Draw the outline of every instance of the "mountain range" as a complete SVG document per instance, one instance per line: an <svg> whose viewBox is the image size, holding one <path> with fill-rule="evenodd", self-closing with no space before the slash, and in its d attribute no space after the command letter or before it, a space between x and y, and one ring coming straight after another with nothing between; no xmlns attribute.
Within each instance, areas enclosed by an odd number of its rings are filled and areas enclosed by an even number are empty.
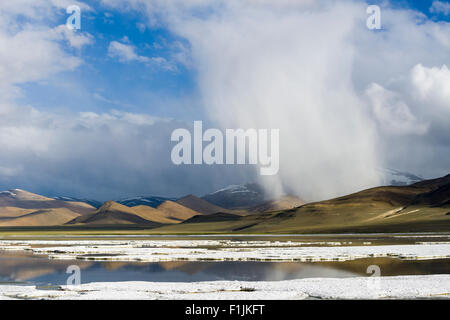
<svg viewBox="0 0 450 320"><path fill-rule="evenodd" d="M266 195L262 186L255 183L246 183L248 184L230 185L200 197L207 202L223 209L247 209L251 207L256 207L265 203L281 199L274 199ZM380 177L381 185L389 185L396 186L409 185L423 180L423 178L409 172L388 168L380 168L378 171ZM114 201L120 204L130 207L141 205L149 206L155 208L166 201L177 201L181 199L170 197L147 195L115 200ZM63 196L52 197L57 200L75 202L84 202L98 209L103 203L93 199L88 199ZM188 202L189 195L185 198Z"/></svg>
<svg viewBox="0 0 450 320"><path fill-rule="evenodd" d="M165 226L154 229L159 233L258 233L340 233L427 232L450 231L450 175L440 178L420 181L407 186L385 186L368 189L345 196L323 201L309 203L293 208L247 215L233 219L228 218L221 222L214 216L209 222L207 217L174 226Z"/></svg>
<svg viewBox="0 0 450 320"><path fill-rule="evenodd" d="M260 188L255 185L230 186L203 197L188 195L178 199L159 197L140 197L117 201L107 201L101 204L76 198L51 198L16 189L0 192L0 227L42 227L53 226L101 228L105 226L119 228L127 226L135 226L157 233L231 233L235 232L268 233L364 232L401 232L450 230L450 175L441 178L421 181L405 186L384 186L369 189L345 196L319 202L305 203L297 197L289 196L268 200Z"/></svg>
<svg viewBox="0 0 450 320"><path fill-rule="evenodd" d="M290 208L302 201L298 198L290 202L281 200L261 203L259 207L250 207L245 210L236 210L223 208L193 195L188 195L179 199L159 197L140 197L117 201L107 201L103 204L90 200L68 197L51 198L35 194L19 189L14 189L0 192L0 227L32 227L55 226L118 226L135 225L149 227L154 227L167 224L177 224L197 216L212 215L218 213L225 213L239 216L277 208L281 205Z"/></svg>
<svg viewBox="0 0 450 320"><path fill-rule="evenodd" d="M231 185L201 197L210 207L211 204L216 205L215 213L219 207L220 210L246 208L259 205L268 200L261 185L253 183L248 184L235 185ZM166 201L189 201L189 195L179 199L173 197L153 196L144 196L132 197L124 199L114 200L118 203L130 207L141 205L149 206L155 208L157 207ZM55 200L78 202L85 202L96 208L100 208L103 202L91 199L86 199L63 196L54 197ZM199 197L195 197L195 201L199 201Z"/></svg>

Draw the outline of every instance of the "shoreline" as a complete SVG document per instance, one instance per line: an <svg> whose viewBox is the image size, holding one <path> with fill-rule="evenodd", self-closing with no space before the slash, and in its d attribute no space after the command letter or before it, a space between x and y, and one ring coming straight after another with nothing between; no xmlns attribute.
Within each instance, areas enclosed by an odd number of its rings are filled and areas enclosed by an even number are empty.
<svg viewBox="0 0 450 320"><path fill-rule="evenodd" d="M422 299L433 298L450 299L450 275L417 275L415 276L372 277L336 278L316 278L276 281L218 281L196 282L155 282L135 281L113 282L96 282L72 286L60 286L56 289L39 289L35 286L23 285L0 285L0 300L13 299L75 300L123 300L130 299L155 300L159 299L166 300L235 300L275 300L334 299Z"/></svg>

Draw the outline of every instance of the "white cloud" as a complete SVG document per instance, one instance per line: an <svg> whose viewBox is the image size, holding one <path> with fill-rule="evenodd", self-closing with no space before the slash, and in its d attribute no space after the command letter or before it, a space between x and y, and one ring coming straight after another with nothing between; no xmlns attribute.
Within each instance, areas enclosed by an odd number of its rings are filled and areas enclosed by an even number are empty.
<svg viewBox="0 0 450 320"><path fill-rule="evenodd" d="M441 13L445 15L449 15L450 13L450 3L436 0L437 1L433 1L432 5L429 10L430 12L435 13Z"/></svg>
<svg viewBox="0 0 450 320"><path fill-rule="evenodd" d="M50 29L48 28L36 29L31 26L12 35L0 31L0 46L8 49L3 51L0 57L0 75L2 86L7 84L11 85L13 84L44 79L50 75L66 70L72 70L81 64L82 60L65 52L61 47L59 42L66 34L61 32L61 28ZM79 41L76 46L80 45Z"/></svg>
<svg viewBox="0 0 450 320"><path fill-rule="evenodd" d="M63 48L64 41L71 47L79 50L84 46L93 43L93 36L87 33L71 31L63 25L55 27L48 27L48 22L56 18L61 12L65 13L65 9L69 2L64 0L54 0L50 1L42 0L31 1L27 0L2 2L2 10L0 10L0 49L0 76L0 100L7 101L19 95L20 91L17 85L22 83L42 80L60 72L73 70L83 63L80 57L67 52ZM92 11L90 7L77 1L70 1L70 4L77 4L84 10Z"/></svg>
<svg viewBox="0 0 450 320"><path fill-rule="evenodd" d="M92 112L84 112L80 113L79 121L89 126L97 126L102 123L102 125L111 123L115 121L122 123L126 123L134 125L153 125L158 122L167 122L169 119L160 118L144 114L140 114L125 112L113 109L108 113L99 114Z"/></svg>
<svg viewBox="0 0 450 320"><path fill-rule="evenodd" d="M116 58L122 62L126 62L135 61L147 64L148 65L157 66L163 69L171 71L176 71L176 66L168 61L163 57L150 57L138 55L136 52L136 47L130 44L125 44L117 41L113 41L109 43L108 52L108 56L112 58Z"/></svg>
<svg viewBox="0 0 450 320"><path fill-rule="evenodd" d="M381 130L383 134L408 134L423 135L429 133L430 125L446 127L450 126L450 71L445 64L440 67L426 67L419 63L411 68L403 77L390 79L386 81L386 85L389 89L375 83L369 85L366 91L370 101L370 105ZM441 132L444 136L446 132Z"/></svg>
<svg viewBox="0 0 450 320"><path fill-rule="evenodd" d="M382 130L394 134L414 134L421 135L426 133L428 128L428 124L420 123L411 112L408 106L401 98L398 94L388 90L377 84L372 84L366 91L366 92L370 99L374 114Z"/></svg>
<svg viewBox="0 0 450 320"><path fill-rule="evenodd" d="M428 68L418 64L411 70L411 82L419 99L430 104L430 107L437 107L441 109L440 111L450 115L450 71L445 64L440 67L434 67Z"/></svg>
<svg viewBox="0 0 450 320"><path fill-rule="evenodd" d="M75 0L15 0L13 1L2 1L1 8L2 8L1 13L4 22L9 24L14 22L17 16L27 17L28 18L37 21L43 21L47 19L53 19L58 12L65 12L66 8L72 5L78 5L82 11L94 11L90 6L83 2Z"/></svg>
<svg viewBox="0 0 450 320"><path fill-rule="evenodd" d="M62 36L61 37L60 40L64 39L68 41L71 47L78 49L80 49L85 46L93 43L94 40L92 35L88 33L85 33L75 32L72 30L68 29L66 25L60 25L52 30L55 34L55 39L58 39L58 35Z"/></svg>
<svg viewBox="0 0 450 320"><path fill-rule="evenodd" d="M108 55L113 58L117 58L122 62L135 61L144 62L148 62L151 60L147 57L136 54L136 49L134 46L127 44L121 43L117 41L113 41L109 43L108 51Z"/></svg>

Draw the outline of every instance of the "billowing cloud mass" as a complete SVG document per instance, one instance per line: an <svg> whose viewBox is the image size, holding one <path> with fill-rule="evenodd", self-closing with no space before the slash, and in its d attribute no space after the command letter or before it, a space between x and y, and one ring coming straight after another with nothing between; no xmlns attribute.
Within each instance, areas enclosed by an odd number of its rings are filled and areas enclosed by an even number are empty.
<svg viewBox="0 0 450 320"><path fill-rule="evenodd" d="M367 4L361 1L291 0L276 1L224 0L102 0L101 4L110 10L145 12L147 28L165 28L188 44L178 62L188 64L196 73L195 79L205 112L214 126L221 128L243 128L280 129L280 170L277 176L260 178L271 194L294 193L307 200L322 199L376 185L381 182L379 167L391 167L430 177L447 174L450 166L450 27L448 23L432 21L415 11L382 7L382 30L366 29ZM208 188L240 180L245 182L256 177L254 167L176 167L170 163L170 133L175 128L187 125L180 121L121 111L92 112L64 115L45 112L30 106L19 106L13 99L21 94L19 84L46 79L56 73L74 70L84 63L81 56L64 49L64 43L77 50L95 41L95 35L66 33L62 27L51 28L44 25L42 16L51 21L53 14L47 1L37 2L26 10L31 24L18 26L13 18L19 14L12 5L1 15L0 42L0 58L0 115L0 147L2 151L0 170L4 185L16 183L24 188L40 184L41 190L60 190L69 194L108 198L136 194L155 193L175 195L206 192ZM110 42L104 53L123 62L149 62L149 57L138 55L135 46L117 40ZM435 3L430 11L446 9ZM52 1L56 7L64 2Z"/></svg>
<svg viewBox="0 0 450 320"><path fill-rule="evenodd" d="M449 125L448 74L450 29L448 23L434 23L418 12L382 7L382 30L373 31L365 28L367 4L360 1L149 1L129 1L127 7L114 0L104 0L108 5L125 9L146 8L150 25L160 24L168 27L176 34L188 40L206 110L214 121L224 128L280 128L280 174L275 178L263 180L272 192L292 192L309 199L324 198L380 184L379 167L393 167L428 176L444 175L449 169ZM443 10L436 2L431 10Z"/></svg>
<svg viewBox="0 0 450 320"><path fill-rule="evenodd" d="M178 30L191 41L197 64L202 66L199 80L205 100L205 106L212 117L224 127L261 128L280 128L280 174L274 179L267 179L266 185L278 192L287 189L309 199L326 197L359 189L378 183L377 166L377 155L374 145L374 128L369 118L365 116L360 100L354 92L351 80L354 49L347 38L356 24L354 19L339 19L338 17L350 15L356 16L357 6L332 6L330 10L318 8L312 12L297 8L274 10L269 3L256 7L251 5L231 6L226 14L201 21L195 19Z"/></svg>

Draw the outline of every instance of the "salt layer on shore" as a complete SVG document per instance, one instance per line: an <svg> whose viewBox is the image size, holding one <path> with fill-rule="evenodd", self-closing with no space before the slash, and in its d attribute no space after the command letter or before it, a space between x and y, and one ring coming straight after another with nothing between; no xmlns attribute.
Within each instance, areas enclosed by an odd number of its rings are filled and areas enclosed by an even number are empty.
<svg viewBox="0 0 450 320"><path fill-rule="evenodd" d="M258 281L254 282L242 281L176 282L102 282L83 284L76 286L62 286L58 289L52 290L39 290L35 286L13 285L0 285L0 299L86 299L90 300L103 299L196 299L204 300L213 299L266 299L270 300L279 299L402 299L429 298L450 298L450 275L426 275L422 276L368 277L346 278L315 278L279 281Z"/></svg>
<svg viewBox="0 0 450 320"><path fill-rule="evenodd" d="M450 243L428 243L408 245L349 246L294 246L291 242L285 246L269 241L256 243L249 241L240 241L238 245L230 241L204 241L200 240L184 241L176 241L168 240L156 242L144 241L25 241L0 241L0 250L21 250L30 251L35 254L43 254L48 255L50 259L110 261L134 261L155 262L178 261L303 261L307 262L322 261L344 261L374 257L388 257L409 260L443 259L450 258ZM49 247L44 245L54 245Z"/></svg>

